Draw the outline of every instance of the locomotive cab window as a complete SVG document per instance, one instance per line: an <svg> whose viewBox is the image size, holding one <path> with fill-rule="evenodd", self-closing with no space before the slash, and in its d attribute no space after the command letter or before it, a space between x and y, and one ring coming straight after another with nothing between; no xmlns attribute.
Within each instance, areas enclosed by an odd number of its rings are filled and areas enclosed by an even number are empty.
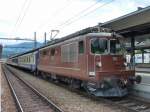
<svg viewBox="0 0 150 112"><path fill-rule="evenodd" d="M84 52L84 42L83 41L79 41L79 54L83 54Z"/></svg>
<svg viewBox="0 0 150 112"><path fill-rule="evenodd" d="M110 53L117 53L121 52L121 47L119 41L120 40L112 39L110 41Z"/></svg>
<svg viewBox="0 0 150 112"><path fill-rule="evenodd" d="M108 44L107 39L103 39L95 38L96 39L92 39L91 42L91 52L95 54L101 54L109 52L108 51Z"/></svg>

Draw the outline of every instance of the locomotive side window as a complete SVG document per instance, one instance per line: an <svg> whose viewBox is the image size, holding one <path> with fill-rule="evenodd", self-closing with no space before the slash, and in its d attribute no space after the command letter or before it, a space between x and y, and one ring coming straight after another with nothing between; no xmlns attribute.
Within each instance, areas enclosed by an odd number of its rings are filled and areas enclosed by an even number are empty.
<svg viewBox="0 0 150 112"><path fill-rule="evenodd" d="M78 43L74 42L76 43L72 43L64 45L61 46L61 61L64 62L73 62L73 63L78 61Z"/></svg>
<svg viewBox="0 0 150 112"><path fill-rule="evenodd" d="M61 48L61 58L62 62L68 62L69 58L68 51L69 53L69 49L68 45L62 45Z"/></svg>
<svg viewBox="0 0 150 112"><path fill-rule="evenodd" d="M45 49L42 53L43 55L47 55L47 51Z"/></svg>
<svg viewBox="0 0 150 112"><path fill-rule="evenodd" d="M83 41L79 41L79 54L83 54L84 52L84 42Z"/></svg>
<svg viewBox="0 0 150 112"><path fill-rule="evenodd" d="M74 42L75 43L71 43L68 47L69 47L69 55L68 53L69 57L69 60L67 61L72 62L77 62L78 58L78 43Z"/></svg>
<svg viewBox="0 0 150 112"><path fill-rule="evenodd" d="M51 57L49 58L52 60L54 60L55 50L55 48L51 48L50 53Z"/></svg>
<svg viewBox="0 0 150 112"><path fill-rule="evenodd" d="M95 54L101 54L109 52L108 51L108 43L106 39L95 39L97 38L91 40L91 52Z"/></svg>
<svg viewBox="0 0 150 112"><path fill-rule="evenodd" d="M51 56L54 56L55 54L55 49L53 47L51 50Z"/></svg>

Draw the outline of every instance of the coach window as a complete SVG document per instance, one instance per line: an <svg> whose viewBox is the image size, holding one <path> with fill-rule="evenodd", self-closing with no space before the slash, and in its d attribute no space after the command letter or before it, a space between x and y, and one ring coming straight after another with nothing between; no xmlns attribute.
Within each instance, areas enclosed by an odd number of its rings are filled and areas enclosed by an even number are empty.
<svg viewBox="0 0 150 112"><path fill-rule="evenodd" d="M30 58L31 58L30 56L28 61L29 61L30 64Z"/></svg>
<svg viewBox="0 0 150 112"><path fill-rule="evenodd" d="M27 58L27 64L29 61L29 55Z"/></svg>
<svg viewBox="0 0 150 112"><path fill-rule="evenodd" d="M79 41L79 54L83 54L84 52L84 42L83 41Z"/></svg>
<svg viewBox="0 0 150 112"><path fill-rule="evenodd" d="M27 64L29 61L29 56L27 56Z"/></svg>
<svg viewBox="0 0 150 112"><path fill-rule="evenodd" d="M26 58L26 63L28 63L28 55Z"/></svg>

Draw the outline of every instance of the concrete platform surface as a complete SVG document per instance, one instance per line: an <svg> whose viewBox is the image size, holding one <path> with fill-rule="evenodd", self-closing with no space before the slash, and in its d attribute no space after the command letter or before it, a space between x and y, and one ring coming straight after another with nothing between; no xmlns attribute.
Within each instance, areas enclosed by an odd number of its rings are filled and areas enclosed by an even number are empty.
<svg viewBox="0 0 150 112"><path fill-rule="evenodd" d="M149 73L150 75L150 68L135 68L136 72L138 72Z"/></svg>
<svg viewBox="0 0 150 112"><path fill-rule="evenodd" d="M142 69L144 68L140 69L144 71L142 72L141 70L140 72L138 71L137 70L136 75L140 75L142 78L142 80L140 84L135 84L133 88L132 93L137 96L144 97L142 98L149 99L150 101L150 73L148 68Z"/></svg>

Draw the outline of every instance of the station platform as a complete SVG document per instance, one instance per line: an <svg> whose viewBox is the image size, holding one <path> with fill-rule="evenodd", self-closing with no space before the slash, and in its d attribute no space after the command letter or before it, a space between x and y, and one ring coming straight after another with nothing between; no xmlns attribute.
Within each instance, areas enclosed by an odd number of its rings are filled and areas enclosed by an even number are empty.
<svg viewBox="0 0 150 112"><path fill-rule="evenodd" d="M136 75L140 75L142 78L142 80L140 84L135 84L134 88L133 86L132 94L134 94L134 95L142 97L149 100L150 102L150 68L135 68L136 71Z"/></svg>

